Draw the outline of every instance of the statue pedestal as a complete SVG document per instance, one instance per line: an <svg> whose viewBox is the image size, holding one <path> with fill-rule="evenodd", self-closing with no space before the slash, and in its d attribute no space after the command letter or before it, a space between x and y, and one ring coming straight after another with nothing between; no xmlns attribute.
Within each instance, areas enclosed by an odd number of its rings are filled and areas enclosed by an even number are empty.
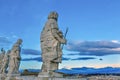
<svg viewBox="0 0 120 80"><path fill-rule="evenodd" d="M0 77L2 77L6 76L6 74L0 74Z"/></svg>
<svg viewBox="0 0 120 80"><path fill-rule="evenodd" d="M39 77L50 77L49 73L44 72L40 72L38 76Z"/></svg>
<svg viewBox="0 0 120 80"><path fill-rule="evenodd" d="M16 73L18 74L7 74L7 77L11 76L9 77L15 77L20 76L20 73Z"/></svg>
<svg viewBox="0 0 120 80"><path fill-rule="evenodd" d="M49 78L55 78L53 77L58 78L62 78L63 76L63 74L55 72L48 73L46 72L40 72L38 76L39 80L49 80Z"/></svg>
<svg viewBox="0 0 120 80"><path fill-rule="evenodd" d="M8 80L13 79L20 76L19 72L18 74L7 74L7 76L5 80Z"/></svg>
<svg viewBox="0 0 120 80"><path fill-rule="evenodd" d="M4 80L6 76L6 74L0 74L0 80Z"/></svg>

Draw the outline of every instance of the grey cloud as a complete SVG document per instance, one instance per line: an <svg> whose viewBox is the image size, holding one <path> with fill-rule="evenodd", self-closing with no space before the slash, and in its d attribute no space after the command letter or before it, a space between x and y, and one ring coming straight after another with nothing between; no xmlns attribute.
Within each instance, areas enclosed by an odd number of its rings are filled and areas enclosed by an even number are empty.
<svg viewBox="0 0 120 80"><path fill-rule="evenodd" d="M6 37L0 36L0 48L6 48L10 47L10 46L12 42Z"/></svg>
<svg viewBox="0 0 120 80"><path fill-rule="evenodd" d="M42 58L40 57L35 57L33 58L23 58L22 61L35 61L42 62ZM70 58L68 58L62 57L62 60L65 61L70 60Z"/></svg>
<svg viewBox="0 0 120 80"><path fill-rule="evenodd" d="M82 42L72 42L68 43L67 47L65 48L69 51L72 51L79 52L79 55L83 55L96 56L102 56L107 55L120 54L120 50L116 50L120 48L120 44L119 43L115 43L110 41L84 41ZM72 55L77 55L75 54L69 54Z"/></svg>
<svg viewBox="0 0 120 80"><path fill-rule="evenodd" d="M21 53L25 55L40 55L42 53L40 51L32 49L22 49L22 52Z"/></svg>
<svg viewBox="0 0 120 80"><path fill-rule="evenodd" d="M10 40L5 37L0 36L0 44L10 44L11 42L12 41L8 41Z"/></svg>
<svg viewBox="0 0 120 80"><path fill-rule="evenodd" d="M23 61L35 61L42 62L42 61L41 57L37 57L33 58L25 58L21 60Z"/></svg>
<svg viewBox="0 0 120 80"><path fill-rule="evenodd" d="M81 58L71 59L74 60L86 60L97 59L94 57L79 57Z"/></svg>
<svg viewBox="0 0 120 80"><path fill-rule="evenodd" d="M61 59L66 61L71 59L69 58L68 58L62 57L63 58Z"/></svg>

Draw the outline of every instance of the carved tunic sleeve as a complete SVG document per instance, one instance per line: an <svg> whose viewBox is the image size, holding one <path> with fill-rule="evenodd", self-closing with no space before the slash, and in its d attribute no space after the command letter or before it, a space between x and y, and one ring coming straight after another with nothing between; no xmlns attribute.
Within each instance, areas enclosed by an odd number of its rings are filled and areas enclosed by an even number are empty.
<svg viewBox="0 0 120 80"><path fill-rule="evenodd" d="M51 30L52 34L56 40L58 40L60 43L65 44L66 41L65 40L62 33L61 33L57 27L55 27L53 26L57 24L51 24Z"/></svg>

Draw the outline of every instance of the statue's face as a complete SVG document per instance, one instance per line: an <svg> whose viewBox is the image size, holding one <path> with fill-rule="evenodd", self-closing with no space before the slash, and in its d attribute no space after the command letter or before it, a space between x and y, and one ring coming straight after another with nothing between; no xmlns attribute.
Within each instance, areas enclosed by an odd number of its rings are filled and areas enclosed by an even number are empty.
<svg viewBox="0 0 120 80"><path fill-rule="evenodd" d="M18 39L18 41L16 41L20 44L22 44L22 39Z"/></svg>
<svg viewBox="0 0 120 80"><path fill-rule="evenodd" d="M58 18L58 13L56 12L51 12L48 17L48 19L53 19L57 20Z"/></svg>

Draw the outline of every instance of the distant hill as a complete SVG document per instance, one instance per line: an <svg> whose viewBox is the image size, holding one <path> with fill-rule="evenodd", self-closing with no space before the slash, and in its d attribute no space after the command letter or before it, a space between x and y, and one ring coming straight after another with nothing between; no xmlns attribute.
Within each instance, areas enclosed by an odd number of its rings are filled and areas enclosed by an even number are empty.
<svg viewBox="0 0 120 80"><path fill-rule="evenodd" d="M103 68L93 68L84 67L80 68L73 68L69 69L63 68L55 71L58 72L66 74L84 74L82 75L91 74L120 74L120 68L107 67ZM30 72L40 72L40 69L26 69ZM20 70L21 74L24 70Z"/></svg>
<svg viewBox="0 0 120 80"><path fill-rule="evenodd" d="M40 72L42 70L38 69L25 69L26 70L28 70L28 72ZM20 71L22 74L24 71L24 69L22 69L18 71Z"/></svg>
<svg viewBox="0 0 120 80"><path fill-rule="evenodd" d="M84 67L80 68L76 68L68 69L62 68L64 69L57 70L57 72L61 72L67 74L120 74L120 68L107 67L103 68L91 68Z"/></svg>

